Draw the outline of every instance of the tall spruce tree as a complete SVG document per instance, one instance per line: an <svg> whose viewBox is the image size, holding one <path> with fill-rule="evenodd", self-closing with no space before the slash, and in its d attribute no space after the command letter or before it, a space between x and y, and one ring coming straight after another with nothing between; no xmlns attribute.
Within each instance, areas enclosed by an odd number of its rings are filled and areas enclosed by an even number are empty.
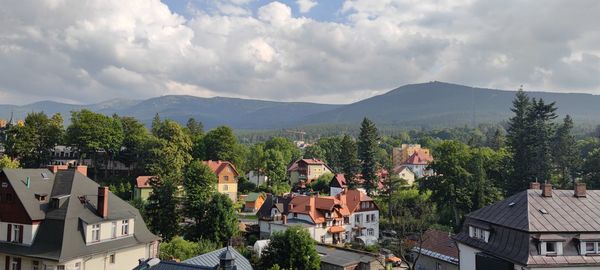
<svg viewBox="0 0 600 270"><path fill-rule="evenodd" d="M575 138L572 134L573 124L573 120L568 114L564 119L562 124L557 129L553 141L553 145L552 149L555 168L559 174L559 179L560 183L563 188L573 188L573 183L572 181L579 166L579 153L576 146L577 144Z"/></svg>
<svg viewBox="0 0 600 270"><path fill-rule="evenodd" d="M530 163L531 154L531 150L529 145L528 114L531 105L531 101L525 92L520 88L513 101L513 106L510 110L515 114L511 119L510 117L507 138L507 142L513 157L512 161L513 173L512 181L507 183L506 189L509 194L513 194L527 187L528 183L532 180L530 175L528 175L528 167Z"/></svg>
<svg viewBox="0 0 600 270"><path fill-rule="evenodd" d="M170 179L153 178L150 182L153 189L153 193L149 196L146 208L146 217L148 217L148 224L153 233L161 236L163 240L168 241L180 233L180 224L182 216L178 206L178 200L175 194L177 190L176 184Z"/></svg>
<svg viewBox="0 0 600 270"><path fill-rule="evenodd" d="M377 165L376 157L378 141L378 132L376 126L372 121L365 117L361 124L358 145L358 156L361 162L361 173L364 180L364 187L368 195L370 195L372 191L376 186L377 177L376 173Z"/></svg>
<svg viewBox="0 0 600 270"><path fill-rule="evenodd" d="M528 129L528 146L531 150L531 161L528 165L529 173L533 178L528 181L536 180L545 182L550 180L552 168L552 142L555 132L555 125L552 121L557 117L555 103L545 103L543 99L537 100L534 98L527 117Z"/></svg>
<svg viewBox="0 0 600 270"><path fill-rule="evenodd" d="M343 173L348 185L350 189L355 189L356 185L355 178L360 169L359 161L357 155L357 146L354 140L348 135L344 135L340 144L340 154L338 160L340 161L341 171Z"/></svg>

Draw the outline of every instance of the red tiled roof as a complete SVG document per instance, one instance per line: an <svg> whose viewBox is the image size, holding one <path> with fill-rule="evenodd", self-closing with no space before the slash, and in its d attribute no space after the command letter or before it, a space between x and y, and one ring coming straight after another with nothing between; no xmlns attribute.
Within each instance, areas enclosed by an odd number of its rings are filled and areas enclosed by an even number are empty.
<svg viewBox="0 0 600 270"><path fill-rule="evenodd" d="M217 161L207 160L208 161L203 161L203 163L210 167L213 172L218 175L222 170L229 166L230 166L236 175L237 176L239 176L239 174L237 170L233 164L231 162L227 161L220 161L222 160Z"/></svg>
<svg viewBox="0 0 600 270"><path fill-rule="evenodd" d="M422 248L431 251L454 258L458 258L458 249L456 243L451 239L451 235L447 232L436 230L429 230L424 233L423 239Z"/></svg>
<svg viewBox="0 0 600 270"><path fill-rule="evenodd" d="M150 181L154 176L138 176L136 179L136 187L139 188L151 188Z"/></svg>
<svg viewBox="0 0 600 270"><path fill-rule="evenodd" d="M329 196L298 196L293 198L290 202L289 213L296 213L309 215L315 224L320 224L325 222L325 214L330 213L331 217L338 220L349 216L358 209L360 202L374 201L364 193L357 190L347 190L333 197Z"/></svg>
<svg viewBox="0 0 600 270"><path fill-rule="evenodd" d="M339 187L345 187L347 184L344 174L336 174L333 180L338 182Z"/></svg>
<svg viewBox="0 0 600 270"><path fill-rule="evenodd" d="M327 230L331 233L338 233L343 232L345 231L344 227L340 226L333 226Z"/></svg>
<svg viewBox="0 0 600 270"><path fill-rule="evenodd" d="M433 157L432 156L428 154L428 152L421 149L422 150L415 150L415 152L403 163L405 164L420 165L426 165L433 161Z"/></svg>

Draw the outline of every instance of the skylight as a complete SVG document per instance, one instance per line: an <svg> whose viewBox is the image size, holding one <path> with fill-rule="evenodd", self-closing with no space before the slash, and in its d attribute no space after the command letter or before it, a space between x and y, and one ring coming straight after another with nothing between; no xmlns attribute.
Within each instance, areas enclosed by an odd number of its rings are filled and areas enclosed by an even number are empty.
<svg viewBox="0 0 600 270"><path fill-rule="evenodd" d="M511 207L515 205L515 202L511 202L510 204L509 202L509 207Z"/></svg>
<svg viewBox="0 0 600 270"><path fill-rule="evenodd" d="M542 208L539 209L540 213L544 214L548 214L548 211Z"/></svg>
<svg viewBox="0 0 600 270"><path fill-rule="evenodd" d="M47 174L48 173L43 172L45 173L41 173L42 178L45 180L49 179L49 178Z"/></svg>

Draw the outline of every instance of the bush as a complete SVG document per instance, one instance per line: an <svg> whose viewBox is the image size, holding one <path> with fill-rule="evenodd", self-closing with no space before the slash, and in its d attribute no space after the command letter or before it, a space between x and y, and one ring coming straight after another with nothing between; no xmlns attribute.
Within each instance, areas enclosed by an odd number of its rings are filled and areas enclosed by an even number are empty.
<svg viewBox="0 0 600 270"><path fill-rule="evenodd" d="M177 236L169 242L164 242L160 244L160 254L159 256L161 260L168 260L177 259L181 261L191 258L198 255L213 251L219 248L218 244L205 240L201 240L198 242L187 241L181 237Z"/></svg>

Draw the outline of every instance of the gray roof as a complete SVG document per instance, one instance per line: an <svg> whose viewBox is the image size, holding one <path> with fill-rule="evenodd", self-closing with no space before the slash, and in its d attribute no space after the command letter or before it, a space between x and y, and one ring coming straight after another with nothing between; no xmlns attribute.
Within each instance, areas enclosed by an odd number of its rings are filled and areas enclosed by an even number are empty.
<svg viewBox="0 0 600 270"><path fill-rule="evenodd" d="M73 170L59 171L54 175L49 170L33 169L5 169L3 171L32 220L37 220L41 222L32 246L17 245L9 243L0 243L0 253L5 253L17 255L24 255L62 262L79 257L102 253L152 242L159 239L148 230L138 210L126 202L109 192L108 201L108 217L104 219L98 215L96 209L98 184L80 173ZM92 223L117 219L122 217L134 218L134 235L116 240L98 243L93 245L86 245L82 229L81 221ZM40 203L34 196L39 192L46 193L52 196L68 195L62 207L58 209L49 208L49 200ZM22 180L29 176L32 181L28 190ZM48 181L41 178L41 172L47 173L49 177ZM79 200L80 195L87 197L87 202L83 203Z"/></svg>
<svg viewBox="0 0 600 270"><path fill-rule="evenodd" d="M347 249L336 247L319 244L315 246L317 251L321 257L321 263L324 263L342 267L345 267L358 264L359 263L364 263L368 264L379 259L379 254L373 254L361 251L355 251Z"/></svg>
<svg viewBox="0 0 600 270"><path fill-rule="evenodd" d="M184 263L180 263L173 261L160 261L152 263L150 259L142 263L138 266L132 270L144 270L148 269L155 270L199 270L197 269L206 270L214 270L214 267L207 267L189 264Z"/></svg>
<svg viewBox="0 0 600 270"><path fill-rule="evenodd" d="M264 202L257 212L256 214L259 219L271 219L271 212L274 207L278 208L279 211L283 213L287 212L288 206L291 199L289 196L278 196L271 194L267 194Z"/></svg>
<svg viewBox="0 0 600 270"><path fill-rule="evenodd" d="M541 197L541 190L530 189L519 193L497 203L480 209L466 215L467 218L483 221L502 226L528 232L600 232L600 190L587 190L587 197L579 198L574 196L573 190L553 190L553 197Z"/></svg>
<svg viewBox="0 0 600 270"><path fill-rule="evenodd" d="M225 247L217 250L194 257L187 260L183 261L183 263L207 267L214 267L220 264L220 258L222 254L227 252L228 248L235 260L235 264L238 270L251 270L253 269L249 261L242 255L233 248L229 246L229 248Z"/></svg>

